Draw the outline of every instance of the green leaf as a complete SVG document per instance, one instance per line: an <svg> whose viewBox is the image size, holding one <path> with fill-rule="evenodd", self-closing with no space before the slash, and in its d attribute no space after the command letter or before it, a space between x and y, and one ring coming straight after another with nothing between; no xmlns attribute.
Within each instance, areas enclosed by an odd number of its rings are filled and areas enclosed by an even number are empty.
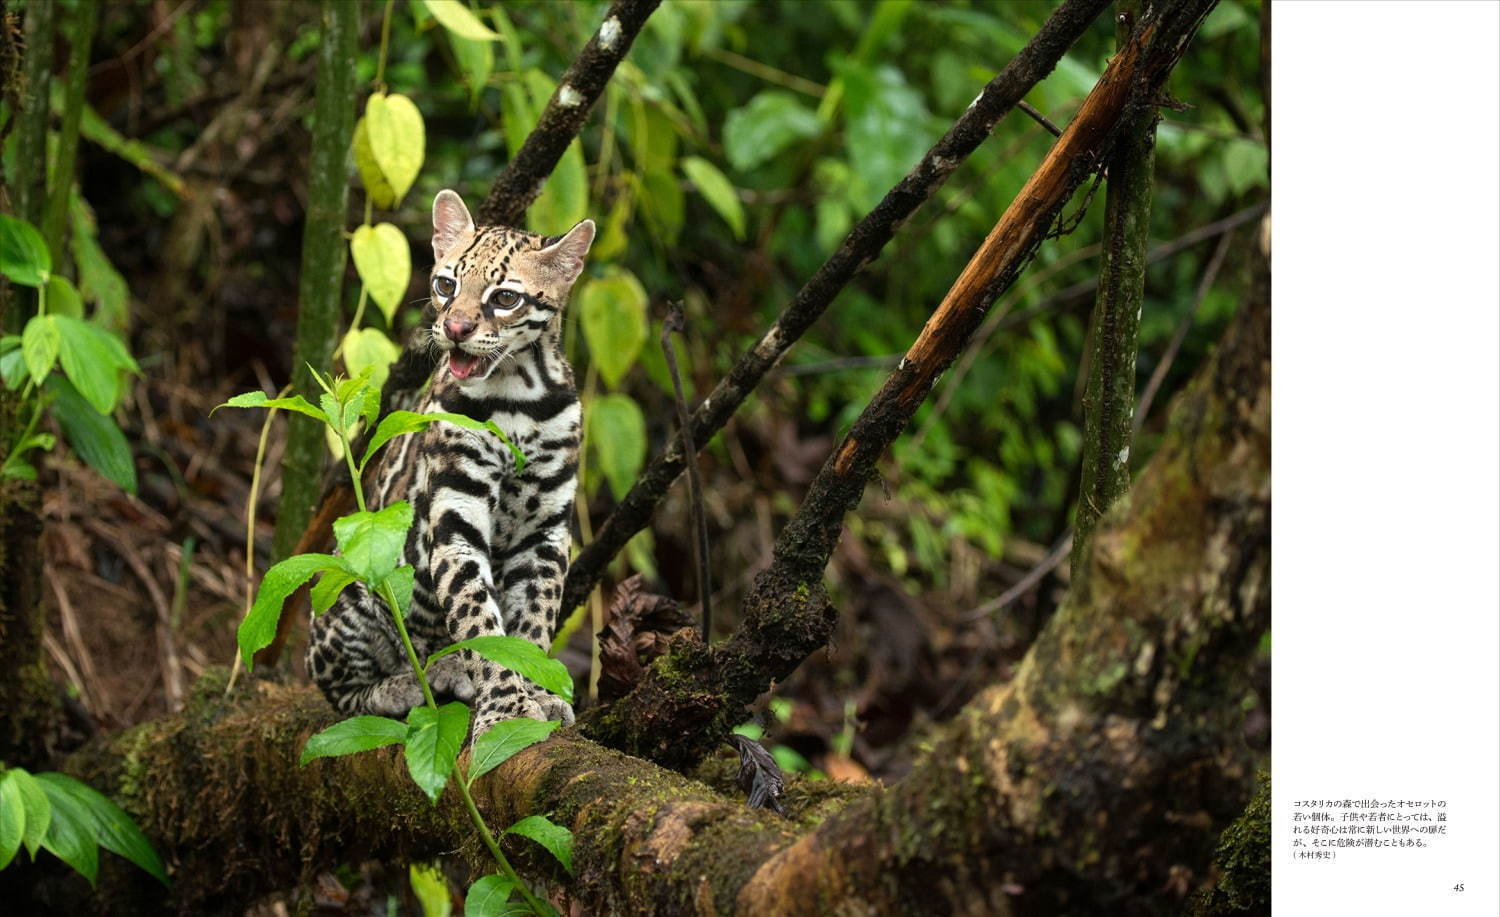
<svg viewBox="0 0 1500 917"><path fill-rule="evenodd" d="M6 772L6 779L15 785L25 812L25 828L23 836L24 844L33 860L45 837L51 818L51 806L41 785L29 772L19 768L13 768Z"/></svg>
<svg viewBox="0 0 1500 917"><path fill-rule="evenodd" d="M107 415L113 411L120 394L120 371L124 368L117 363L117 352L110 342L113 336L103 329L77 318L59 315L56 320L60 338L60 357L64 372L78 390L99 412Z"/></svg>
<svg viewBox="0 0 1500 917"><path fill-rule="evenodd" d="M789 92L778 90L767 90L759 93L744 106L730 111L724 122L723 139L730 164L737 170L747 171L769 160L798 141L813 138L821 132L822 126L815 112L805 105Z"/></svg>
<svg viewBox="0 0 1500 917"><path fill-rule="evenodd" d="M38 775L38 781L42 786L51 808L51 817L42 846L84 876L92 885L96 878L98 859L98 843L93 832L93 818L74 797L55 786L40 779L45 775Z"/></svg>
<svg viewBox="0 0 1500 917"><path fill-rule="evenodd" d="M370 583L380 583L398 566L407 535L413 520L413 508L405 501L399 501L378 511L357 512L334 521L335 535L345 568Z"/></svg>
<svg viewBox="0 0 1500 917"><path fill-rule="evenodd" d="M370 297L381 310L389 327L393 325L396 311L403 301L411 277L411 262L410 249L400 230L390 223L381 223L374 226L362 225L354 230L350 246L355 267Z"/></svg>
<svg viewBox="0 0 1500 917"><path fill-rule="evenodd" d="M425 664L428 668L437 659L460 650L470 650L487 659L513 671L538 685L570 702L573 698L573 685L571 676L561 662L548 656L539 646L517 637L490 635L467 639L440 649L429 656Z"/></svg>
<svg viewBox="0 0 1500 917"><path fill-rule="evenodd" d="M409 564L395 568L383 581L383 585L389 585L397 602L396 612L405 620L414 590L414 582L415 568Z"/></svg>
<svg viewBox="0 0 1500 917"><path fill-rule="evenodd" d="M382 716L355 716L337 723L311 736L304 746L298 764L305 765L316 758L342 756L404 742L407 735L407 726L401 722Z"/></svg>
<svg viewBox="0 0 1500 917"><path fill-rule="evenodd" d="M745 217L742 205L734 186L720 170L707 160L700 157L687 157L682 160L683 170L698 191L731 228L736 239L741 241L745 235Z"/></svg>
<svg viewBox="0 0 1500 917"><path fill-rule="evenodd" d="M846 123L846 145L850 162L857 210L869 209L921 159L932 139L924 128L930 118L921 94L909 85L898 68L885 64L873 69L850 60L839 68L845 91Z"/></svg>
<svg viewBox="0 0 1500 917"><path fill-rule="evenodd" d="M636 183L642 207L650 228L670 244L675 244L685 223L685 194L675 174L669 171L650 171L641 175Z"/></svg>
<svg viewBox="0 0 1500 917"><path fill-rule="evenodd" d="M9 770L0 780L0 869L5 869L20 849L25 832L27 813L20 790L10 776Z"/></svg>
<svg viewBox="0 0 1500 917"><path fill-rule="evenodd" d="M580 324L592 359L607 384L613 389L635 362L647 337L647 293L633 274L623 269L617 269L604 278L588 281L577 294Z"/></svg>
<svg viewBox="0 0 1500 917"><path fill-rule="evenodd" d="M410 886L421 908L423 917L449 917L452 911L452 901L447 882L440 869L433 866L425 866L414 863L409 866L409 878Z"/></svg>
<svg viewBox="0 0 1500 917"><path fill-rule="evenodd" d="M311 604L315 614L321 614L327 611L338 598L344 589L357 580L357 576L350 571L340 570L331 570L324 573L310 591Z"/></svg>
<svg viewBox="0 0 1500 917"><path fill-rule="evenodd" d="M5 335L0 341L0 376L7 387L13 390L19 388L29 375L29 370L26 365L21 343L22 339L20 335Z"/></svg>
<svg viewBox="0 0 1500 917"><path fill-rule="evenodd" d="M435 805L447 782L468 730L470 712L463 703L453 702L442 706L436 712L426 706L414 707L408 715L408 730L403 754L413 779Z"/></svg>
<svg viewBox="0 0 1500 917"><path fill-rule="evenodd" d="M52 268L50 253L41 233L28 222L5 214L0 214L0 272L16 283L34 287L41 287L46 283Z"/></svg>
<svg viewBox="0 0 1500 917"><path fill-rule="evenodd" d="M539 721L528 718L518 718L497 723L474 741L469 776L470 782L493 769L521 750L542 741L561 725L560 721Z"/></svg>
<svg viewBox="0 0 1500 917"><path fill-rule="evenodd" d="M376 93L369 98L366 109L367 131L369 145L374 159L392 190L396 202L400 201L420 172L425 153L425 125L419 110L409 98L401 94L384 95Z"/></svg>
<svg viewBox="0 0 1500 917"><path fill-rule="evenodd" d="M47 387L54 397L50 409L62 428L65 438L85 463L132 495L137 491L137 480L133 455L129 444L112 417L97 410L67 379L55 375L47 380Z"/></svg>
<svg viewBox="0 0 1500 917"><path fill-rule="evenodd" d="M533 231L544 234L564 234L588 215L588 178L581 141L575 139L568 145L551 174L547 177L540 194L527 210L527 225ZM529 130L534 127L541 111L556 89L556 83L541 70L531 69L524 78L531 97L523 115L513 107L507 117L522 117L521 123Z"/></svg>
<svg viewBox="0 0 1500 917"><path fill-rule="evenodd" d="M78 287L84 299L96 305L94 319L106 328L115 331L122 331L128 323L128 308L129 288L124 278L109 259L98 242L96 221L93 212L79 194L75 185L70 200L70 217L72 222L71 249L78 273Z"/></svg>
<svg viewBox="0 0 1500 917"><path fill-rule="evenodd" d="M476 104L482 90L487 84L494 67L494 57L492 43L487 40L470 39L450 31L448 37L455 58L465 82L470 88L471 107Z"/></svg>
<svg viewBox="0 0 1500 917"><path fill-rule="evenodd" d="M393 411L381 420L365 451L360 463L361 469L370 461L380 447L396 436L417 432L438 421L444 421L468 429L488 432L497 436L510 450L516 462L516 471L524 469L526 462L525 456L493 421L478 421L463 415L441 412L423 413L408 411Z"/></svg>
<svg viewBox="0 0 1500 917"><path fill-rule="evenodd" d="M377 388L383 387L391 366L399 356L401 350L384 333L374 328L351 328L345 335L342 345L344 365L352 372L370 371L370 382ZM376 403L378 408L378 392Z"/></svg>
<svg viewBox="0 0 1500 917"><path fill-rule="evenodd" d="M237 639L242 658L247 668L252 666L254 654L272 642L285 600L313 575L325 570L348 571L344 559L330 555L313 553L292 556L276 564L266 571L251 609L239 625Z"/></svg>
<svg viewBox="0 0 1500 917"><path fill-rule="evenodd" d="M465 5L456 0L424 0L425 5L434 18L453 34L468 39L478 41L491 41L498 40L500 36L481 22Z"/></svg>
<svg viewBox="0 0 1500 917"><path fill-rule="evenodd" d="M552 822L544 816L534 815L522 819L507 828L505 833L518 835L530 838L540 844L553 854L570 874L572 873L572 849L573 839L571 831L567 828Z"/></svg>
<svg viewBox="0 0 1500 917"><path fill-rule="evenodd" d="M24 359L33 382L40 385L56 362L60 347L60 332L57 322L57 317L52 315L37 315L29 319L22 333L22 350Z"/></svg>
<svg viewBox="0 0 1500 917"><path fill-rule="evenodd" d="M370 140L366 117L362 116L357 122L352 141L355 164L368 198L374 206L383 209L388 209L396 204L396 195L375 157Z"/></svg>
<svg viewBox="0 0 1500 917"><path fill-rule="evenodd" d="M91 821L93 837L99 845L131 861L170 888L163 863L159 856L135 822L111 800L88 785L63 774L50 772L38 774L36 779L50 794L53 790L71 797Z"/></svg>
<svg viewBox="0 0 1500 917"><path fill-rule="evenodd" d="M617 499L624 497L642 467L646 454L646 427L643 413L634 400L622 393L612 393L595 398L590 405L585 418L586 428L585 440L594 458L589 467L598 467Z"/></svg>
<svg viewBox="0 0 1500 917"><path fill-rule="evenodd" d="M482 877L471 886L465 897L465 917L500 917L504 912L504 907L515 889L515 882L509 877L493 874Z"/></svg>
<svg viewBox="0 0 1500 917"><path fill-rule="evenodd" d="M241 394L233 397L224 403L215 407L210 413L224 407L247 408L262 407L289 410L312 417L326 423L331 422L329 417L322 411L310 404L300 395L273 399L262 392L256 391Z"/></svg>
<svg viewBox="0 0 1500 917"><path fill-rule="evenodd" d="M48 279L46 285L46 304L48 313L77 319L81 319L84 313L82 300L77 290L67 278L53 273Z"/></svg>

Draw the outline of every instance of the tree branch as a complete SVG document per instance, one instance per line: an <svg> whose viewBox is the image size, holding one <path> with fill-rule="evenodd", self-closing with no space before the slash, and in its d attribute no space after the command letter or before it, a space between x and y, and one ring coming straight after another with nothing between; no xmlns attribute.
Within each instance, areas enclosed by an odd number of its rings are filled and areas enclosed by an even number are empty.
<svg viewBox="0 0 1500 917"><path fill-rule="evenodd" d="M535 200L563 153L582 128L594 104L660 0L615 0L600 26L558 82L558 86L526 140L495 181L479 211L479 223L487 225L521 226L527 207Z"/></svg>
<svg viewBox="0 0 1500 917"><path fill-rule="evenodd" d="M674 766L690 764L733 726L744 705L795 669L807 655L825 644L837 619L822 590L822 572L841 534L844 514L857 504L881 454L903 431L937 379L969 341L991 304L1020 274L1073 192L1098 164L1121 125L1153 103L1179 55L1215 0L1176 0L1139 23L1132 38L1113 59L1065 132L1019 193L929 319L916 341L819 472L799 509L777 540L771 566L757 577L742 607L742 626L727 642L711 647L681 643L650 669L632 693L584 719L586 734L610 746Z"/></svg>
<svg viewBox="0 0 1500 917"><path fill-rule="evenodd" d="M693 414L691 439L700 449L705 447L787 351L823 313L860 268L875 258L903 222L923 204L990 134L1000 119L1046 76L1109 0L1064 0L1038 33L992 81L916 166L848 234L838 249L820 266L756 345L749 349ZM649 522L656 508L685 467L684 454L675 439L650 461L642 474L570 566L565 585L562 605L566 613L584 602L612 558Z"/></svg>

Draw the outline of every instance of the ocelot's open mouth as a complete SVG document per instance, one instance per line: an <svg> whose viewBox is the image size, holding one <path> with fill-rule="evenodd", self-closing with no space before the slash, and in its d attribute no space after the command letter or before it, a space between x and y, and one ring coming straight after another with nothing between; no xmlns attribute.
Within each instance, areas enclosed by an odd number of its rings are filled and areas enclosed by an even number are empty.
<svg viewBox="0 0 1500 917"><path fill-rule="evenodd" d="M484 371L499 357L499 351L485 355L479 355L471 354L459 348L455 348L449 352L449 370L455 378L462 380L477 375L483 375Z"/></svg>

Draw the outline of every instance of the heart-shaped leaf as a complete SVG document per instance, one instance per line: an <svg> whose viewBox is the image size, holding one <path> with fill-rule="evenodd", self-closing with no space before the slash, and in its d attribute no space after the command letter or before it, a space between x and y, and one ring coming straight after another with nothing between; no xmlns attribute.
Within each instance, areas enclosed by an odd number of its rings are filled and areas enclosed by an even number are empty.
<svg viewBox="0 0 1500 917"><path fill-rule="evenodd" d="M397 94L387 95L376 93L368 101L365 114L367 135L373 157L390 186L397 204L412 185L420 171L425 153L425 127L423 119L415 104L406 96Z"/></svg>
<svg viewBox="0 0 1500 917"><path fill-rule="evenodd" d="M393 323L396 311L404 299L411 275L411 263L410 248L400 230L390 223L381 223L374 226L362 225L354 230L351 242L351 252L356 269L370 297L381 310L389 326Z"/></svg>

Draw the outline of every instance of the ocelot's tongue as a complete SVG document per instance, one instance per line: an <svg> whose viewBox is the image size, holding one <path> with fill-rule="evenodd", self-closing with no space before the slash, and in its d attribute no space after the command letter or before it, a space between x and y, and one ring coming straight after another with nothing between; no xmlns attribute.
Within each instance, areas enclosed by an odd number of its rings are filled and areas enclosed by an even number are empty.
<svg viewBox="0 0 1500 917"><path fill-rule="evenodd" d="M481 357L467 353L459 349L453 349L449 355L449 365L450 371L455 378L466 379L477 369L481 361Z"/></svg>

